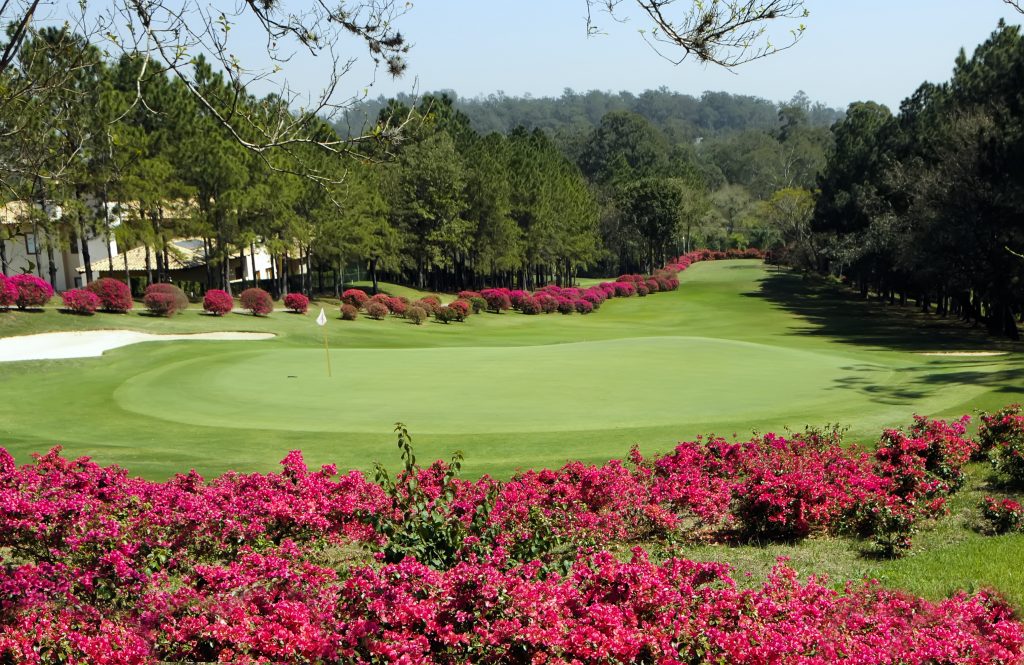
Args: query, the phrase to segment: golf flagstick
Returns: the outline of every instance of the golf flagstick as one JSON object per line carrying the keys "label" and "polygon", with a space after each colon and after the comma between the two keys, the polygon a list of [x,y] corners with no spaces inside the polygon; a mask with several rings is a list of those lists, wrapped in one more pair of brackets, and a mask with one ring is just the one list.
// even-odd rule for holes
{"label": "golf flagstick", "polygon": [[327,319],[324,309],[322,308],[316,320],[316,322],[323,330],[324,345],[327,365],[327,372],[329,379],[332,375],[330,354],[329,351],[326,327]]}

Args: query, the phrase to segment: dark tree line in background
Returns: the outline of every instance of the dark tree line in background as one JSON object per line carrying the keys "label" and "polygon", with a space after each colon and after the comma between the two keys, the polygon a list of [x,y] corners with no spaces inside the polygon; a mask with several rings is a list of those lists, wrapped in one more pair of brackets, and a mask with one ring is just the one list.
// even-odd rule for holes
{"label": "dark tree line in background", "polygon": [[[706,92],[700,99],[662,89],[638,94],[593,92],[537,99],[498,96],[469,101],[444,93],[417,100],[406,97],[368,101],[356,106],[338,127],[340,133],[393,118],[420,118],[406,145],[398,147],[398,172],[425,168],[413,162],[424,144],[436,145],[438,131],[452,139],[459,168],[467,175],[464,195],[447,198],[470,212],[468,246],[434,262],[439,246],[431,250],[433,241],[445,237],[450,245],[453,234],[419,235],[413,282],[420,283],[423,265],[432,267],[434,287],[473,283],[534,284],[547,280],[568,281],[582,270],[597,275],[652,270],[670,256],[695,247],[724,248],[769,245],[788,230],[794,210],[804,219],[815,181],[832,141],[828,126],[842,113],[811,101],[802,93],[783,105],[748,96]],[[393,279],[409,278],[395,258],[385,263]],[[390,219],[396,228],[412,228],[403,212],[394,209]],[[512,196],[511,219],[505,211],[506,188]],[[474,201],[487,191],[487,205]],[[456,229],[451,219],[440,226]],[[435,163],[450,161],[442,153]]]}
{"label": "dark tree line in background", "polygon": [[875,103],[855,103],[833,130],[836,145],[823,172],[809,238],[802,246],[804,264],[848,278],[864,294],[874,291],[894,302],[912,299],[924,310],[985,324],[991,333],[1019,339],[1018,323],[1024,303],[1024,142],[1024,41],[1019,27],[1002,25],[969,57],[961,51],[950,80],[941,84],[925,83],[903,102],[897,115]]}

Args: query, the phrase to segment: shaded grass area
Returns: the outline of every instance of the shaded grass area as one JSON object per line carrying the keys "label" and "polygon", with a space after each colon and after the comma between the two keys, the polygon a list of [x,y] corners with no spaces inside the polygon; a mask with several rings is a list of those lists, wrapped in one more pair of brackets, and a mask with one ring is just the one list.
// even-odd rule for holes
{"label": "shaded grass area", "polygon": [[803,574],[826,575],[838,587],[848,580],[875,579],[886,586],[903,589],[933,600],[938,600],[960,591],[973,592],[996,589],[1016,607],[1024,609],[1024,534],[994,536],[985,534],[978,506],[984,496],[1004,495],[1005,489],[992,485],[987,464],[971,464],[968,469],[968,484],[951,497],[948,516],[924,524],[914,538],[914,548],[906,557],[894,560],[878,559],[865,549],[862,542],[845,538],[811,538],[798,544],[749,544],[738,546],[703,546],[678,548],[670,552],[690,559],[728,562],[735,567],[737,581],[753,586],[762,583],[779,558],[785,558],[793,568]]}

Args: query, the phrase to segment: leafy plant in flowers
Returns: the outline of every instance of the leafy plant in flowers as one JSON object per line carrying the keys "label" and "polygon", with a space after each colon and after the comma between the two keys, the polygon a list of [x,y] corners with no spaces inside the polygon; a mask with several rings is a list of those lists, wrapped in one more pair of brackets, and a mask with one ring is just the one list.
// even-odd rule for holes
{"label": "leafy plant in flowers", "polygon": [[349,303],[345,303],[340,307],[341,315],[341,319],[349,321],[353,321],[357,319],[359,315],[359,311],[357,307]]}
{"label": "leafy plant in flowers", "polygon": [[188,307],[188,298],[182,290],[173,284],[161,283],[155,283],[148,286],[145,291],[143,301],[149,311],[154,315],[170,317],[183,311]]}
{"label": "leafy plant in flowers", "polygon": [[438,569],[451,568],[466,554],[466,550],[479,542],[478,534],[486,530],[489,514],[489,501],[482,497],[467,501],[465,495],[471,492],[472,484],[459,479],[463,457],[461,452],[454,453],[449,463],[436,462],[425,470],[417,465],[411,436],[403,423],[396,423],[397,442],[404,468],[394,479],[381,463],[375,463],[375,481],[391,501],[391,509],[371,516],[373,527],[383,543],[381,550],[384,561],[395,564],[408,557]]}
{"label": "leafy plant in flowers", "polygon": [[283,302],[286,308],[296,313],[301,314],[307,313],[309,305],[309,298],[302,293],[294,292],[290,292],[284,296]]}
{"label": "leafy plant in flowers", "polygon": [[101,278],[88,284],[86,288],[96,294],[101,300],[103,310],[109,312],[124,313],[132,309],[133,305],[131,290],[126,283],[114,278]]}
{"label": "leafy plant in flowers", "polygon": [[269,314],[273,311],[273,300],[270,294],[266,291],[257,287],[252,287],[241,292],[239,299],[241,306],[249,311],[255,316],[265,316]]}
{"label": "leafy plant in flowers", "polygon": [[232,311],[234,307],[234,301],[231,295],[225,291],[220,289],[210,289],[204,294],[203,303],[203,310],[216,316],[222,316]]}
{"label": "leafy plant in flowers", "polygon": [[16,304],[18,293],[17,286],[6,276],[0,273],[0,307],[7,308]]}
{"label": "leafy plant in flowers", "polygon": [[978,431],[982,450],[988,450],[992,464],[996,472],[1007,477],[1010,482],[1017,484],[1024,484],[1024,415],[1020,404],[1011,404],[992,414],[985,413],[981,415],[982,424]]}
{"label": "leafy plant in flowers", "polygon": [[344,304],[350,305],[359,309],[369,300],[369,296],[363,291],[359,289],[352,288],[344,291],[342,294],[341,299]]}
{"label": "leafy plant in flowers", "polygon": [[991,531],[996,534],[1024,532],[1024,508],[1018,501],[1011,499],[996,500],[990,497],[984,497],[981,507],[982,515]]}
{"label": "leafy plant in flowers", "polygon": [[14,303],[21,310],[40,307],[44,306],[54,296],[54,290],[50,283],[35,275],[25,273],[12,276],[8,278],[8,283],[16,287],[17,293]]}
{"label": "leafy plant in flowers", "polygon": [[64,309],[75,314],[90,315],[94,314],[101,304],[100,298],[90,291],[83,289],[72,289],[62,293],[62,300]]}
{"label": "leafy plant in flowers", "polygon": [[366,304],[365,309],[366,312],[369,317],[376,320],[381,320],[387,317],[390,312],[389,308],[383,303],[379,301],[373,301]]}

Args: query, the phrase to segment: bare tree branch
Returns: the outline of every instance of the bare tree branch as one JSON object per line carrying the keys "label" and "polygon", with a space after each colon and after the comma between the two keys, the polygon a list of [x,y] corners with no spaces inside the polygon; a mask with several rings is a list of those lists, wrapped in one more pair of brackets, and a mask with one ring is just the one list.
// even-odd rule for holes
{"label": "bare tree branch", "polygon": [[[633,0],[654,26],[640,31],[644,39],[660,56],[678,65],[690,56],[702,63],[712,63],[729,69],[785,50],[796,44],[804,34],[805,26],[802,22],[789,29],[784,41],[773,42],[768,26],[779,19],[797,21],[809,16],[802,0]],[[625,0],[587,0],[587,34],[594,34],[600,30],[594,21],[595,7],[617,20],[623,20],[621,5]]]}

